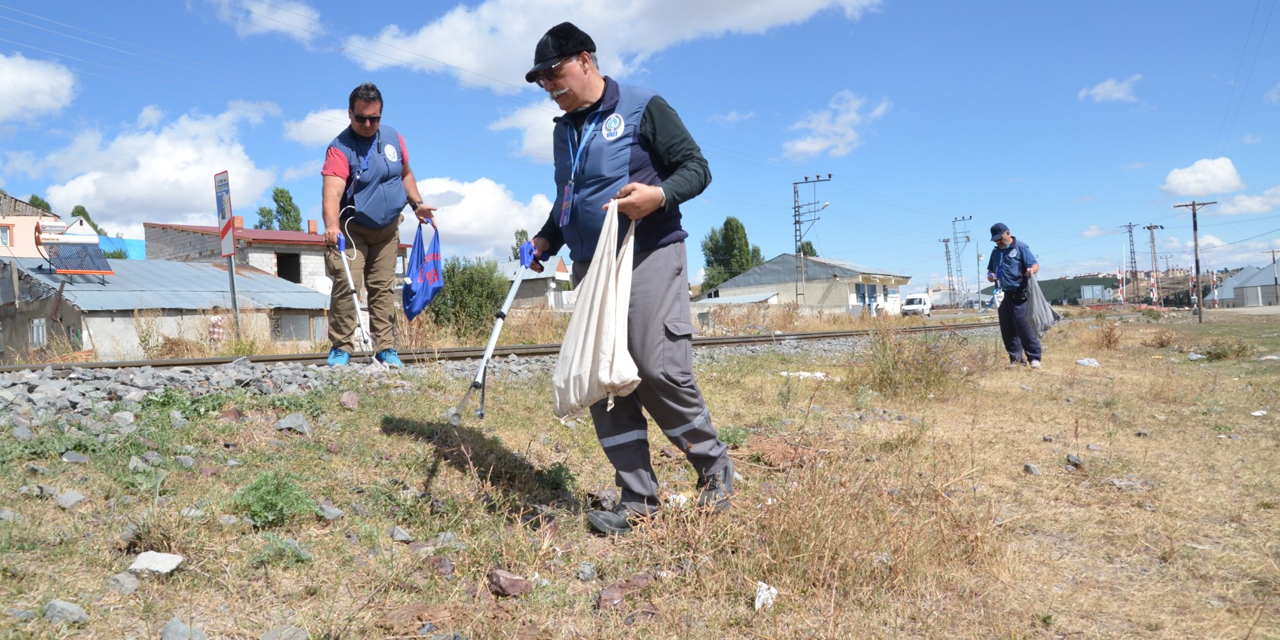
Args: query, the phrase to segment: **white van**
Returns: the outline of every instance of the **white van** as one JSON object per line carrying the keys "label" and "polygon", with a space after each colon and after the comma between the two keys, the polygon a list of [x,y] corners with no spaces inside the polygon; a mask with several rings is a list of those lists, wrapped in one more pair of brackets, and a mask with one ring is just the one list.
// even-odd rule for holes
{"label": "white van", "polygon": [[923,294],[912,294],[907,296],[904,300],[902,307],[902,313],[904,316],[909,315],[916,315],[931,316],[932,305],[931,298],[927,293]]}

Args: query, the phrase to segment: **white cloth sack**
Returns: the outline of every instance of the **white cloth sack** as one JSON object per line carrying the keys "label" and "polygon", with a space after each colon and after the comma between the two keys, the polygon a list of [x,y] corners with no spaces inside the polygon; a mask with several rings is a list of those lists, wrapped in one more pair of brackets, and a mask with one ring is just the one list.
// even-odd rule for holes
{"label": "white cloth sack", "polygon": [[628,318],[633,266],[635,221],[631,222],[620,250],[617,243],[618,217],[616,201],[610,201],[592,262],[587,273],[578,286],[575,307],[562,344],[553,380],[554,413],[562,419],[608,397],[608,410],[612,410],[614,396],[628,396],[640,383],[637,367],[628,350]]}
{"label": "white cloth sack", "polygon": [[1028,319],[1032,327],[1041,337],[1062,318],[1060,314],[1052,308],[1044,296],[1035,276],[1031,275],[1027,286],[1028,296]]}

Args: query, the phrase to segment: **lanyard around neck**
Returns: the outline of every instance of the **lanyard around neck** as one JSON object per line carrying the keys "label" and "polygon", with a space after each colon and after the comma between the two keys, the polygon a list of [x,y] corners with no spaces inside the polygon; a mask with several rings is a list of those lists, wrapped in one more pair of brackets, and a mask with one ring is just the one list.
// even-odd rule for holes
{"label": "lanyard around neck", "polygon": [[568,127],[566,133],[568,139],[571,164],[570,183],[572,184],[577,175],[579,163],[583,152],[602,113],[601,111],[596,111],[592,116],[575,149],[573,138],[573,127]]}
{"label": "lanyard around neck", "polygon": [[364,171],[368,169],[371,156],[373,152],[377,147],[380,140],[380,131],[377,131],[361,164],[360,168],[350,182],[347,192],[347,197],[349,201],[354,193],[355,186],[362,175]]}

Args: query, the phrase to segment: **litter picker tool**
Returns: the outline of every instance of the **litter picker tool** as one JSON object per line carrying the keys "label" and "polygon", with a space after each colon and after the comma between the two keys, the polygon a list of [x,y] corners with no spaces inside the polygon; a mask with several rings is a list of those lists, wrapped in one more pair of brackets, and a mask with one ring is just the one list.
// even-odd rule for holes
{"label": "litter picker tool", "polygon": [[495,314],[496,321],[476,375],[464,393],[456,408],[452,410],[449,416],[450,425],[456,427],[461,425],[462,414],[473,392],[479,390],[479,399],[475,414],[477,418],[483,419],[485,414],[485,389],[487,374],[487,366],[493,354],[507,314],[523,279],[526,268],[532,264],[534,248],[531,242],[525,242],[520,248],[520,263],[511,287],[500,310]]}
{"label": "litter picker tool", "polygon": [[359,336],[361,340],[359,346],[371,351],[373,347],[371,339],[367,331],[364,326],[360,321],[359,304],[358,293],[351,275],[348,257],[345,252],[346,242],[346,238],[343,233],[338,233],[337,239],[338,243],[338,249],[341,255],[344,272],[349,290],[352,297],[356,318],[356,323],[357,327],[355,331]]}

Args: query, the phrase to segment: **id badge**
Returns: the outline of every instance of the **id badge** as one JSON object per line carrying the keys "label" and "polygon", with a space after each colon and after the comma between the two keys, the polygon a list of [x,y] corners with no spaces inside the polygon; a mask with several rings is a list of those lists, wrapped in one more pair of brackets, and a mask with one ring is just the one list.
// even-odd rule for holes
{"label": "id badge", "polygon": [[559,224],[562,228],[567,224],[572,206],[573,196],[573,185],[571,181],[565,188],[562,200],[562,209]]}

